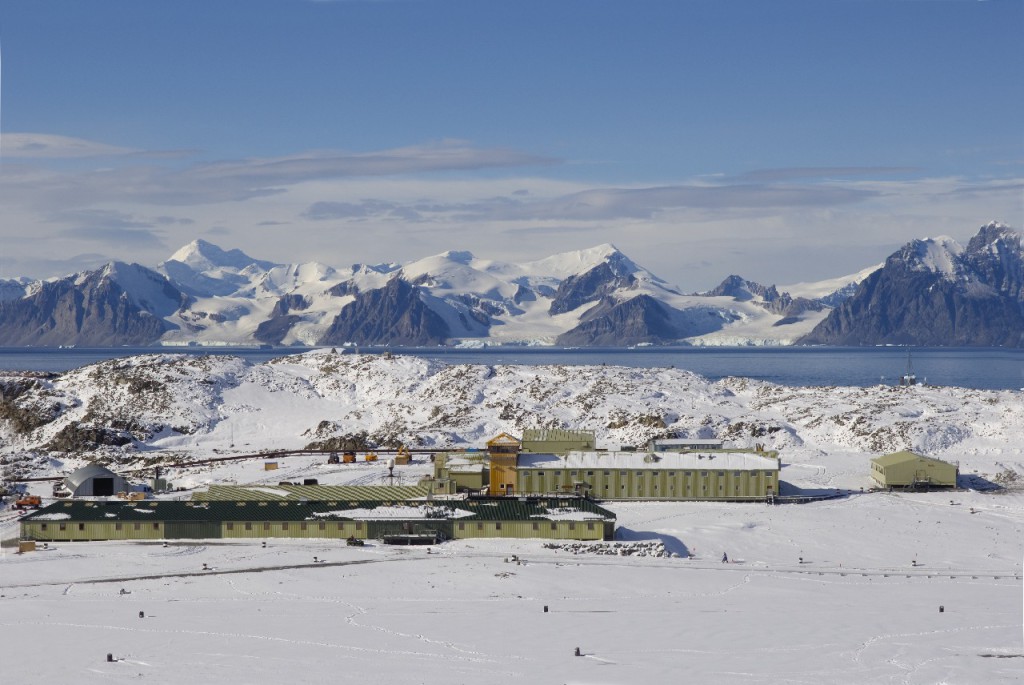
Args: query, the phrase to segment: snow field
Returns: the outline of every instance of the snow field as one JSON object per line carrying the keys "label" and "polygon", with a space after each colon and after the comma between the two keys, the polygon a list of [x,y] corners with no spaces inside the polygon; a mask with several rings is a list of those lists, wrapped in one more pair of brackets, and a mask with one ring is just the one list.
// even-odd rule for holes
{"label": "snow field", "polygon": [[[36,682],[116,683],[121,682],[318,683],[332,679],[387,683],[517,682],[650,683],[702,682],[727,683],[1017,683],[1024,667],[1021,645],[1021,558],[1024,553],[1024,495],[960,492],[906,495],[872,494],[806,505],[767,506],[690,503],[622,503],[610,505],[618,515],[622,539],[660,540],[684,558],[614,557],[544,549],[543,540],[465,540],[430,548],[346,547],[342,541],[208,541],[160,543],[50,543],[50,549],[0,558],[0,644]],[[719,562],[724,550],[735,563]],[[106,663],[108,651],[120,661]]]}

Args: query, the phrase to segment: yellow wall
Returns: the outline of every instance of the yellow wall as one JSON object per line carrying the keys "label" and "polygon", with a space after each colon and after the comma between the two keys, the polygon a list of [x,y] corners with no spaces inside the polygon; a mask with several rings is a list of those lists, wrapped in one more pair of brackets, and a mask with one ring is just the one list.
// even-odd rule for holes
{"label": "yellow wall", "polygon": [[775,495],[779,494],[778,470],[767,470],[667,469],[596,469],[528,468],[517,472],[517,489],[520,494],[540,494],[572,492],[578,482],[589,485],[589,495],[597,499],[654,499],[677,500],[700,499],[764,499],[770,490]]}

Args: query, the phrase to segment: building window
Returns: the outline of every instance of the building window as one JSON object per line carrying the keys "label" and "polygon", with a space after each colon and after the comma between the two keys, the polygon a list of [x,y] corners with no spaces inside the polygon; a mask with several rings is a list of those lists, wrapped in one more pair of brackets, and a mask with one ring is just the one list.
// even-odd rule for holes
{"label": "building window", "polygon": [[136,522],[136,523],[133,524],[133,529],[136,530],[140,530],[141,528],[141,524]]}
{"label": "building window", "polygon": [[287,530],[289,529],[289,525],[288,522],[284,522],[280,525],[282,525],[282,530]]}
{"label": "building window", "polygon": [[364,525],[362,521],[357,521],[356,524],[356,529],[361,531],[362,530]]}
{"label": "building window", "polygon": [[557,523],[555,522],[551,522],[550,527],[550,528],[552,531],[556,531],[557,529]]}
{"label": "building window", "polygon": [[502,524],[499,520],[499,522],[495,522],[495,529],[497,530],[501,530],[502,528]]}
{"label": "building window", "polygon": [[479,531],[483,530],[483,524],[482,522],[478,522],[477,525],[477,530]]}
{"label": "building window", "polygon": [[270,526],[271,527],[269,522],[264,522],[263,525],[263,530],[265,531],[270,530]]}
{"label": "building window", "polygon": [[587,528],[589,531],[593,531],[595,529],[594,527],[594,523],[592,522],[588,522],[587,524]]}
{"label": "building window", "polygon": [[571,531],[575,531],[576,527],[576,526],[575,522],[570,522],[569,525],[569,530]]}
{"label": "building window", "polygon": [[603,474],[605,476],[610,476],[610,472],[608,471],[604,471]]}
{"label": "building window", "polygon": [[[117,522],[116,524],[115,522],[115,530],[119,531],[123,529],[123,525],[121,522]],[[45,531],[45,525],[44,523],[43,528]]]}
{"label": "building window", "polygon": [[[62,531],[66,530],[66,524],[62,523],[60,524],[59,525],[59,529]],[[137,523],[136,525],[138,525]]]}
{"label": "building window", "polygon": [[83,531],[85,528],[84,523],[79,523],[78,525],[78,529],[79,531]]}
{"label": "building window", "polygon": [[159,523],[155,522],[152,525],[154,530],[159,530]]}
{"label": "building window", "polygon": [[620,476],[625,477],[627,474],[627,472],[625,471],[621,471],[620,474]]}
{"label": "building window", "polygon": [[245,525],[245,530],[249,531],[252,530],[252,523],[250,522],[246,522]]}
{"label": "building window", "polygon": [[462,531],[465,530],[465,523],[463,522],[459,522],[458,525],[458,530]]}
{"label": "building window", "polygon": [[318,530],[322,530],[321,531],[326,529],[326,523],[324,522],[319,522],[318,525]]}
{"label": "building window", "polygon": [[300,530],[302,531],[306,531],[308,526],[306,522],[302,522],[301,524],[300,522]]}
{"label": "building window", "polygon": [[725,473],[723,472],[718,472],[718,474],[716,474],[720,477],[724,477]]}
{"label": "building window", "polygon": [[536,521],[532,523],[532,530],[537,531],[539,530],[539,525]]}
{"label": "building window", "polygon": [[594,475],[594,472],[592,471],[587,471],[586,474],[589,477]]}
{"label": "building window", "polygon": [[226,524],[226,529],[229,530],[234,530],[234,524],[233,522],[229,522],[227,523]]}
{"label": "building window", "polygon": [[[47,525],[46,523],[42,523],[41,526],[41,530],[47,530]],[[120,526],[120,524],[116,524],[119,526]]]}

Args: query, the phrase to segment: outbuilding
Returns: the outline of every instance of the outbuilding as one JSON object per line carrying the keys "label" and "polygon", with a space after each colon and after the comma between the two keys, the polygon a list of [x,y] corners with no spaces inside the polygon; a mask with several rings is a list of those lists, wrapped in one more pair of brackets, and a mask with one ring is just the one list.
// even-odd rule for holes
{"label": "outbuilding", "polygon": [[941,460],[916,454],[910,451],[901,451],[873,458],[871,462],[871,477],[882,487],[898,487],[902,488],[923,487],[956,487],[959,466]]}
{"label": "outbuilding", "polygon": [[64,488],[70,492],[72,497],[86,497],[93,496],[97,497],[112,496],[120,492],[126,492],[130,490],[130,486],[124,478],[98,464],[90,464],[75,471],[66,477],[64,481]]}

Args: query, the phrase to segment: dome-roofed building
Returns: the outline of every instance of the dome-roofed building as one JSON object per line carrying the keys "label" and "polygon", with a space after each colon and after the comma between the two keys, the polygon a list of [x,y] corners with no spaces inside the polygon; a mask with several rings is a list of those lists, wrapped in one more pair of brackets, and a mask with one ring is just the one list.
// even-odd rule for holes
{"label": "dome-roofed building", "polygon": [[130,489],[126,480],[108,469],[98,464],[90,464],[75,471],[65,478],[64,485],[73,497],[94,496],[112,496],[119,492],[125,492]]}

